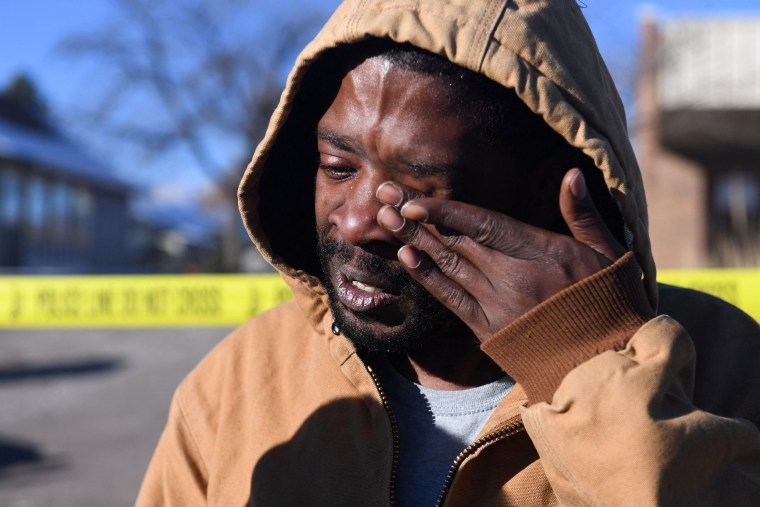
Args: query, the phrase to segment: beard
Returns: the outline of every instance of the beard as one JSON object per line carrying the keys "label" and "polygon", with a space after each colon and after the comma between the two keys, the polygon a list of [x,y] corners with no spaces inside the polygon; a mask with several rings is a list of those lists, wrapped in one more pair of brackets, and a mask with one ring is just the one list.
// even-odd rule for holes
{"label": "beard", "polygon": [[[465,325],[405,271],[397,261],[392,261],[330,238],[321,232],[318,236],[318,256],[331,310],[336,324],[344,335],[352,342],[359,353],[384,352],[394,354],[405,354],[426,348],[442,335],[454,332],[471,334]],[[377,312],[354,312],[342,304],[336,290],[336,273],[333,267],[348,264],[364,272],[379,276],[390,286],[398,289],[397,301],[392,308]]]}

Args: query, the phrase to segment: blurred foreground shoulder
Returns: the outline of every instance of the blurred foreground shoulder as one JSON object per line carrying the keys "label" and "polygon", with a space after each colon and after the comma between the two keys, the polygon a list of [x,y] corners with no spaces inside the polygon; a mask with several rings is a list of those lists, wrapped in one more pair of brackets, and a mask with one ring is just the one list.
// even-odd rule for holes
{"label": "blurred foreground shoulder", "polygon": [[695,290],[660,284],[659,289],[660,300],[658,313],[668,315],[680,323],[687,331],[694,345],[696,353],[694,403],[699,408],[724,417],[741,417],[750,420],[760,428],[760,399],[757,395],[760,390],[760,371],[757,367],[757,361],[760,356],[760,326],[757,321],[736,307],[714,296]]}

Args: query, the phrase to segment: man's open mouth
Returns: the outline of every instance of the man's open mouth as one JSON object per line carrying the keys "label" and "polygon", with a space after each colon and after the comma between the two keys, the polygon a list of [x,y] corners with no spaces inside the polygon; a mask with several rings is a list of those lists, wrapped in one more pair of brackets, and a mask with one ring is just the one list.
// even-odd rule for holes
{"label": "man's open mouth", "polygon": [[336,275],[336,291],[339,298],[344,305],[353,311],[360,312],[370,311],[380,307],[392,301],[396,296],[385,289],[371,284],[366,281],[357,280],[342,272],[338,271]]}
{"label": "man's open mouth", "polygon": [[377,287],[371,286],[363,283],[356,280],[352,280],[351,283],[354,286],[366,292],[371,293],[379,293],[383,292],[383,290]]}

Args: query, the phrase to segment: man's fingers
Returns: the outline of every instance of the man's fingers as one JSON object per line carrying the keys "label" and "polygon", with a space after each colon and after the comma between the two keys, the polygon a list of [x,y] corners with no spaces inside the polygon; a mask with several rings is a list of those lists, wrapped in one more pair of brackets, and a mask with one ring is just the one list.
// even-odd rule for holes
{"label": "man's fingers", "polygon": [[[474,281],[483,276],[481,272],[465,257],[442,243],[440,239],[416,220],[407,220],[400,214],[398,210],[387,204],[378,214],[378,222],[383,226],[392,231],[396,237],[406,245],[410,245],[418,252],[425,252],[440,271],[449,278],[460,284]],[[414,262],[404,262],[404,259],[400,259],[406,266],[413,266]]]}
{"label": "man's fingers", "polygon": [[397,255],[400,262],[421,285],[445,306],[465,322],[478,322],[474,315],[483,311],[473,296],[462,285],[472,282],[483,275],[463,257],[440,244],[432,233],[413,220],[406,221],[396,209],[388,205],[379,214],[378,221],[386,226],[398,225],[394,232],[406,244],[398,250]]}
{"label": "man's fingers", "polygon": [[[514,219],[506,215],[470,204],[444,199],[426,197],[416,192],[407,190],[392,182],[386,182],[379,186],[375,196],[388,206],[379,212],[378,221],[384,226],[395,233],[398,238],[406,243],[412,244],[430,255],[434,262],[438,263],[437,256],[422,245],[410,242],[407,236],[411,233],[418,234],[418,224],[423,223],[435,226],[434,228],[421,228],[449,250],[457,253],[488,271],[489,264],[488,249],[516,259],[535,258],[537,251],[544,251],[546,231]],[[398,213],[387,212],[386,208],[392,209]],[[443,255],[444,260],[448,259],[449,255]]]}
{"label": "man's fingers", "polygon": [[584,176],[579,169],[572,169],[564,176],[560,192],[560,209],[563,217],[568,226],[571,233],[575,239],[598,252],[610,260],[614,261],[624,254],[625,250],[609,230],[606,224],[596,208],[589,194]]}
{"label": "man's fingers", "polygon": [[448,247],[469,256],[472,251],[473,244],[488,248],[516,258],[521,258],[523,252],[536,244],[539,235],[535,227],[520,222],[508,216],[465,203],[429,198],[416,198],[405,203],[400,210],[401,215],[407,220],[435,225],[440,241]]}
{"label": "man's fingers", "polygon": [[406,202],[414,198],[424,197],[423,193],[404,188],[390,181],[388,181],[381,184],[376,191],[376,198],[380,201],[391,206],[398,208]]}
{"label": "man's fingers", "polygon": [[[377,188],[376,197],[382,202],[400,211],[402,217],[408,220],[435,225],[437,230],[441,235],[443,241],[448,247],[456,248],[460,238],[467,238],[480,245],[510,254],[509,247],[517,247],[529,243],[532,227],[517,221],[508,216],[465,203],[448,200],[429,198],[422,194],[404,188],[392,182],[385,182]],[[393,227],[388,227],[395,232],[402,219],[396,218]]]}
{"label": "man's fingers", "polygon": [[[418,220],[405,218],[392,205],[385,205],[378,214],[378,222],[393,232],[396,237],[405,244],[398,251],[398,260],[422,286],[470,327],[477,337],[484,339],[495,331],[488,328],[489,320],[480,301],[493,299],[494,295],[489,273],[494,267],[494,252],[457,233],[451,236],[436,234]],[[458,248],[452,248],[451,244],[456,244]]]}
{"label": "man's fingers", "polygon": [[[474,322],[479,322],[482,318],[483,310],[476,299],[464,288],[449,276],[443,273],[439,266],[427,255],[410,245],[405,245],[398,250],[398,258],[401,263],[418,282],[439,301],[461,319],[472,326]],[[488,336],[487,330],[482,330],[476,327],[472,330],[479,336]]]}

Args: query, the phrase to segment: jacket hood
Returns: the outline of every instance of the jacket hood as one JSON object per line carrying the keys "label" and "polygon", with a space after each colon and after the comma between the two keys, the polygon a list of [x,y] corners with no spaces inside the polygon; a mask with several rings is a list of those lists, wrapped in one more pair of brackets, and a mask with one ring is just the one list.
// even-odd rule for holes
{"label": "jacket hood", "polygon": [[316,168],[316,125],[321,115],[318,103],[319,86],[310,82],[311,71],[327,60],[324,56],[337,48],[375,38],[407,43],[440,55],[461,66],[481,74],[510,89],[570,145],[582,151],[600,171],[624,221],[627,247],[633,251],[643,271],[643,279],[651,304],[657,306],[656,274],[648,237],[646,205],[640,172],[629,140],[623,106],[589,28],[575,0],[345,0],[317,36],[299,55],[266,133],[244,175],[239,190],[239,208],[250,237],[268,261],[283,274],[303,309],[317,320],[326,313],[325,292],[317,276],[316,231],[314,216],[314,176]]}

